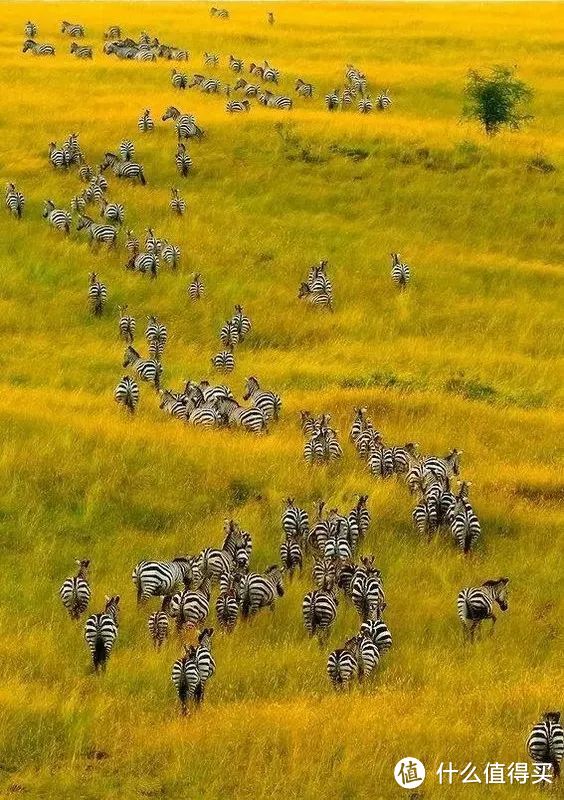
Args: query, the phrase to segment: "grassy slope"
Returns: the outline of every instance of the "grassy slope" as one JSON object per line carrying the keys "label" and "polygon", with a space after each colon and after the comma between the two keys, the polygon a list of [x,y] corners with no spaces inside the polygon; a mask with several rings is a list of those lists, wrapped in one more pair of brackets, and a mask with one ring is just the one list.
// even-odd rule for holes
{"label": "grassy slope", "polygon": [[[561,703],[562,594],[557,437],[561,430],[558,322],[562,301],[556,194],[561,174],[529,173],[525,162],[541,149],[562,168],[562,93],[554,55],[562,45],[562,21],[555,6],[278,5],[276,28],[266,27],[264,5],[234,5],[230,23],[210,20],[205,5],[2,4],[3,33],[0,49],[2,96],[0,177],[17,181],[29,202],[21,224],[0,216],[3,247],[0,374],[2,579],[0,725],[2,782],[39,796],[110,798],[139,797],[394,797],[392,766],[400,755],[418,755],[432,771],[440,760],[510,762],[524,757],[523,740],[530,725],[546,707]],[[360,490],[370,494],[374,521],[368,543],[384,573],[395,646],[373,686],[338,697],[326,685],[325,654],[303,636],[299,610],[307,579],[293,585],[275,611],[216,644],[217,673],[200,717],[179,721],[168,674],[178,643],[155,656],[146,642],[144,614],[136,612],[129,571],[139,557],[189,552],[219,540],[224,516],[232,515],[253,532],[259,568],[277,559],[281,501],[290,494],[309,507],[320,496],[345,507]],[[251,372],[282,393],[286,412],[278,427],[263,439],[185,430],[160,414],[151,391],[143,391],[138,417],[131,423],[115,410],[110,393],[121,371],[113,308],[125,300],[141,322],[152,311],[168,322],[171,339],[165,363],[167,384],[207,374],[219,326],[235,302],[243,301],[255,324],[230,383],[238,392]],[[123,64],[99,55],[86,65],[72,61],[57,25],[63,17],[86,24],[97,51],[104,26],[118,22],[135,35],[143,28],[190,48],[196,66],[204,49],[273,61],[284,73],[284,88],[299,74],[317,84],[320,96],[340,82],[345,62],[359,63],[376,85],[389,87],[395,104],[389,115],[326,115],[317,101],[286,116],[254,108],[247,118],[226,118],[221,100],[171,90],[166,65]],[[338,467],[308,471],[301,461],[298,410],[329,410],[345,438],[353,405],[366,404],[391,442],[416,438],[428,453],[460,446],[485,535],[475,556],[464,561],[443,541],[418,543],[410,527],[410,501],[402,484],[373,482],[348,448]],[[77,233],[64,242],[39,218],[44,197],[66,204],[79,187],[75,177],[52,174],[45,157],[47,143],[75,129],[93,162],[124,136],[133,136],[150,183],[147,188],[111,185],[111,195],[126,204],[129,225],[140,234],[147,223],[180,244],[186,257],[181,272],[152,282],[122,272],[123,253],[92,255]],[[521,134],[485,141],[475,129],[457,123],[465,70],[493,62],[518,63],[522,77],[538,88],[534,124]],[[122,628],[107,676],[94,681],[81,633],[61,613],[55,590],[80,555],[93,559],[94,608],[108,591],[123,595]],[[181,223],[167,213],[169,187],[175,183],[173,132],[161,123],[151,139],[136,134],[136,118],[146,105],[158,116],[171,101],[196,114],[209,137],[191,148],[196,168],[184,188],[190,211]],[[501,574],[511,576],[510,610],[495,633],[470,651],[462,648],[454,609],[458,588]],[[306,266],[322,256],[330,260],[338,304],[333,317],[307,313],[294,296]],[[20,54],[23,22],[30,16],[40,24],[41,39],[58,44],[57,58],[42,61]],[[108,314],[100,321],[89,318],[85,301],[87,273],[95,267],[110,288]],[[400,298],[390,286],[387,253],[398,249],[413,266],[413,287]],[[205,304],[188,306],[184,289],[192,271],[202,271],[209,291]],[[357,626],[353,613],[342,604],[333,647]],[[300,145],[284,145],[273,127],[276,120],[291,122]],[[332,143],[369,154],[362,162],[330,150]],[[483,796],[468,785],[464,797]]]}

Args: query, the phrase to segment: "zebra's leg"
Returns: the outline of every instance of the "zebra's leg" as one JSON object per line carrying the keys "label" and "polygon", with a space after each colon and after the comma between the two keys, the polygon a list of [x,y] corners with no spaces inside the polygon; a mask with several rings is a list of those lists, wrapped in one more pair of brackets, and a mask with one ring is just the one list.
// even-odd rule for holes
{"label": "zebra's leg", "polygon": [[470,641],[472,644],[475,640],[475,635],[479,625],[480,625],[480,621],[479,620],[475,620],[471,622],[470,633]]}
{"label": "zebra's leg", "polygon": [[489,635],[492,636],[494,632],[495,625],[497,620],[497,618],[492,612],[491,616],[492,624]]}

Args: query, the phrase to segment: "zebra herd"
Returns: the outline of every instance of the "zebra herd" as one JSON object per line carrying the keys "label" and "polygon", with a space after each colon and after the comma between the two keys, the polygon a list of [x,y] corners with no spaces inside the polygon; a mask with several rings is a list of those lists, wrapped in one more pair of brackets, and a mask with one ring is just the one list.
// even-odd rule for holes
{"label": "zebra herd", "polygon": [[325,414],[314,417],[307,411],[301,411],[301,426],[302,432],[307,438],[303,451],[304,460],[309,463],[326,463],[340,459],[343,453],[339,440],[337,431],[329,426],[330,416]]}
{"label": "zebra herd", "polygon": [[298,295],[299,298],[318,308],[328,308],[331,312],[333,309],[333,294],[331,281],[327,275],[328,262],[322,259],[319,264],[313,265],[310,269],[306,280],[300,284]]}

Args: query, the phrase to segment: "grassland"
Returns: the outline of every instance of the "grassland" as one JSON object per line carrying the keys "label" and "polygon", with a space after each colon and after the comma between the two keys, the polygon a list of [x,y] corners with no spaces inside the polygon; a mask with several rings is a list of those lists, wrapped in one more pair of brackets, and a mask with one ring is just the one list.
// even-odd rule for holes
{"label": "grassland", "polygon": [[[123,798],[384,798],[401,796],[391,774],[397,758],[415,754],[427,764],[523,760],[526,734],[543,709],[562,705],[562,425],[562,241],[557,214],[563,162],[562,13],[557,4],[410,5],[278,4],[274,29],[266,25],[264,4],[232,4],[229,23],[209,19],[206,4],[73,3],[0,3],[4,29],[0,43],[1,126],[0,178],[17,182],[28,199],[20,224],[1,214],[0,383],[2,579],[0,583],[0,790],[11,796],[116,800]],[[310,507],[320,495],[345,508],[357,492],[368,492],[374,521],[368,543],[384,574],[394,648],[373,684],[340,696],[331,691],[325,675],[326,653],[305,638],[299,608],[308,579],[293,583],[275,611],[215,642],[218,667],[203,711],[186,721],[178,716],[168,671],[180,648],[172,640],[160,654],[152,653],[128,575],[140,557],[171,556],[220,541],[223,518],[231,514],[253,533],[258,568],[278,558],[280,504],[289,495]],[[115,409],[111,392],[122,371],[114,308],[124,300],[140,320],[154,311],[168,324],[171,337],[165,361],[165,384],[208,375],[218,329],[235,302],[242,302],[254,321],[253,334],[240,350],[231,385],[240,394],[246,375],[255,374],[284,397],[281,423],[265,438],[187,430],[163,416],[147,388],[133,421]],[[353,406],[363,403],[391,442],[416,439],[427,453],[464,448],[463,474],[470,480],[484,535],[474,556],[464,559],[440,538],[429,544],[416,540],[410,524],[411,502],[402,483],[373,481],[347,446],[342,464],[326,469],[308,470],[302,462],[298,410],[329,411],[345,439]],[[66,205],[79,188],[77,178],[53,173],[46,160],[47,144],[77,129],[89,161],[131,135],[147,173],[148,187],[112,186],[112,196],[126,205],[129,226],[140,234],[148,224],[183,247],[184,267],[153,282],[123,271],[124,252],[94,255],[77,232],[64,242],[40,217],[44,197]],[[198,67],[203,50],[269,60],[283,72],[283,88],[300,75],[318,87],[318,99],[286,115],[254,107],[248,117],[228,118],[219,99],[171,90],[167,65],[120,63],[100,55],[102,30],[117,23],[135,36],[143,29],[189,49]],[[523,132],[487,140],[473,127],[458,122],[465,71],[494,63],[518,64],[520,76],[536,88],[535,121]],[[95,609],[110,591],[123,595],[120,637],[105,677],[93,678],[81,630],[65,617],[55,592],[78,556],[92,558]],[[159,117],[170,102],[194,112],[208,137],[190,149],[196,168],[183,189],[190,209],[184,221],[173,220],[166,206],[175,175],[173,131],[161,123],[151,138],[136,134],[136,117],[147,106]],[[511,578],[510,608],[492,637],[464,649],[454,609],[458,588],[503,574]],[[389,87],[395,105],[386,115],[326,114],[319,98],[341,81],[345,62],[358,63],[376,87]],[[334,316],[311,313],[296,300],[297,286],[309,264],[328,257],[337,297]],[[93,63],[75,62],[58,27],[62,18],[84,23],[97,50]],[[108,312],[100,321],[89,317],[86,300],[87,275],[95,268],[110,289]],[[56,59],[21,54],[23,23],[30,17],[40,25],[40,40],[57,44]],[[413,268],[413,285],[400,297],[390,284],[389,251],[399,250]],[[488,787],[439,788],[431,775],[424,797],[483,797]],[[193,271],[201,271],[208,289],[206,302],[189,306],[184,289]],[[356,628],[355,613],[342,606],[330,647]],[[526,167],[539,151],[559,169],[547,175]],[[496,796],[531,796],[532,789],[498,786]]]}

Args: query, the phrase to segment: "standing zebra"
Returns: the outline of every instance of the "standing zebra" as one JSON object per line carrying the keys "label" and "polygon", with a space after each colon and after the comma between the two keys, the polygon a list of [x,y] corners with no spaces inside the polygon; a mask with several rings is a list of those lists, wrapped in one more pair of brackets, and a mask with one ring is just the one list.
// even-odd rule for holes
{"label": "standing zebra", "polygon": [[[363,622],[360,628],[360,633],[369,636],[378,649],[380,655],[383,655],[391,649],[392,645],[392,637],[388,627],[384,621],[378,615],[378,618]],[[380,609],[380,615],[385,607],[385,602]]]}
{"label": "standing zebra", "polygon": [[371,638],[367,633],[362,632],[356,637],[358,646],[357,659],[358,679],[362,682],[365,677],[369,677],[374,670],[379,665],[380,657],[380,653],[378,648]]}
{"label": "standing zebra", "polygon": [[[173,595],[171,602],[170,614],[176,621],[179,632],[184,626],[193,627],[199,627],[206,619],[209,613],[210,593],[211,581],[207,577],[202,580],[197,588],[192,589],[186,588],[183,592]],[[189,582],[185,579],[185,585],[188,586]]]}
{"label": "standing zebra", "polygon": [[196,273],[193,278],[189,285],[187,290],[190,300],[195,301],[200,300],[203,295],[205,290],[204,285],[201,279],[201,273]]}
{"label": "standing zebra", "polygon": [[56,229],[62,231],[66,234],[69,234],[72,221],[71,214],[65,210],[56,208],[54,203],[50,200],[46,200],[44,203],[43,218],[48,220],[49,224]]}
{"label": "standing zebra", "polygon": [[332,92],[328,93],[325,97],[325,102],[326,108],[330,111],[336,111],[339,107],[340,100],[338,88]]}
{"label": "standing zebra", "polygon": [[285,594],[282,582],[282,572],[279,566],[275,565],[270,567],[262,574],[252,572],[242,578],[240,587],[241,611],[243,618],[247,618],[255,614],[263,608],[268,607],[273,608],[276,596],[281,597]]}
{"label": "standing zebra", "polygon": [[256,377],[252,376],[247,379],[245,387],[245,394],[242,396],[245,401],[250,400],[255,407],[261,409],[266,419],[272,419],[277,420],[281,409],[281,400],[279,395],[270,391],[262,390]]}
{"label": "standing zebra", "polygon": [[145,332],[145,336],[149,346],[149,354],[155,361],[160,361],[168,338],[168,334],[166,326],[162,323],[158,321],[157,317],[153,316],[147,316],[148,323]]}
{"label": "standing zebra", "polygon": [[249,408],[244,408],[239,405],[236,400],[229,398],[223,398],[218,405],[219,414],[224,418],[224,424],[234,425],[242,428],[246,431],[254,433],[267,432],[267,420],[263,413],[260,409],[255,407]]}
{"label": "standing zebra", "polygon": [[280,555],[281,563],[283,568],[291,579],[297,568],[301,573],[303,566],[303,553],[301,541],[295,534],[286,534],[280,546]]}
{"label": "standing zebra", "polygon": [[183,198],[181,197],[177,188],[171,188],[171,194],[172,196],[169,205],[170,209],[175,213],[179,215],[184,215],[186,208],[186,204]]}
{"label": "standing zebra", "polygon": [[361,98],[358,105],[358,109],[361,114],[367,114],[372,112],[373,108],[373,103],[370,97],[366,96]]}
{"label": "standing zebra", "polygon": [[293,101],[291,97],[280,95],[275,95],[271,92],[267,90],[264,90],[258,97],[259,102],[266,107],[284,110],[291,110],[293,106]]}
{"label": "standing zebra", "polygon": [[216,668],[216,664],[211,652],[211,642],[214,632],[213,628],[205,628],[199,633],[198,640],[198,644],[195,654],[195,659],[202,687],[201,694],[201,699],[203,702],[206,682],[214,675]]}
{"label": "standing zebra", "polygon": [[106,219],[119,225],[123,224],[125,215],[124,206],[120,203],[109,203],[103,196],[100,201],[100,209],[102,218]]}
{"label": "standing zebra", "polygon": [[244,78],[239,78],[233,87],[235,91],[242,89],[246,97],[257,97],[261,89],[260,85],[254,84],[249,84]]}
{"label": "standing zebra", "polygon": [[410,269],[408,265],[402,262],[398,253],[391,253],[392,261],[392,265],[391,274],[392,280],[397,287],[401,289],[405,289],[410,279]]}
{"label": "standing zebra", "polygon": [[94,668],[96,672],[104,669],[111,653],[116,638],[118,634],[118,626],[117,615],[120,598],[118,595],[106,598],[105,611],[94,614],[87,619],[85,627],[85,638],[90,650]]}
{"label": "standing zebra", "polygon": [[508,607],[507,590],[508,578],[500,578],[496,580],[488,580],[479,587],[464,588],[459,594],[457,602],[458,614],[462,624],[465,638],[468,636],[473,641],[476,629],[485,619],[492,619],[492,633],[497,619],[493,612],[494,603],[497,603],[502,611],[506,611]]}
{"label": "standing zebra", "polygon": [[65,169],[70,165],[69,154],[67,150],[64,147],[58,148],[55,142],[50,142],[48,150],[48,155],[51,165],[56,169]]}
{"label": "standing zebra", "polygon": [[121,39],[121,29],[119,26],[111,25],[104,33],[104,39],[106,40]]}
{"label": "standing zebra", "polygon": [[244,99],[245,100],[231,100],[227,102],[225,109],[227,113],[233,113],[248,112],[250,109],[250,104],[248,100]]}
{"label": "standing zebra", "polygon": [[135,380],[128,376],[123,376],[117,385],[114,391],[114,398],[117,403],[124,406],[131,415],[135,412],[139,399],[139,387]]}
{"label": "standing zebra", "polygon": [[8,183],[6,187],[5,202],[6,207],[11,214],[21,220],[25,203],[24,195],[16,189],[15,183]]}
{"label": "standing zebra", "polygon": [[85,215],[80,215],[77,224],[77,231],[84,229],[88,230],[90,237],[90,244],[106,244],[111,247],[115,247],[117,239],[117,230],[112,225],[95,223],[93,219]]}
{"label": "standing zebra", "polygon": [[187,177],[188,174],[192,167],[192,162],[191,158],[187,152],[185,146],[182,142],[178,142],[177,150],[175,156],[175,161],[177,170],[182,177]]}
{"label": "standing zebra", "polygon": [[168,612],[170,607],[171,595],[165,595],[162,600],[161,609],[151,614],[147,624],[149,632],[155,648],[158,650],[167,639],[169,630],[169,616]]}
{"label": "standing zebra", "polygon": [[85,30],[84,26],[77,24],[70,23],[67,21],[63,21],[61,25],[61,32],[75,38],[81,38],[85,36]]}
{"label": "standing zebra", "polygon": [[527,751],[533,762],[538,763],[551,764],[553,777],[559,778],[561,771],[561,763],[564,757],[564,730],[560,722],[561,715],[559,711],[550,711],[544,713],[541,721],[534,725],[527,741]]}
{"label": "standing zebra", "polygon": [[219,372],[224,373],[229,373],[233,371],[235,367],[235,358],[232,352],[228,350],[224,350],[212,356],[211,361],[213,368]]}
{"label": "standing zebra", "polygon": [[24,28],[24,33],[27,39],[33,39],[37,36],[38,32],[38,26],[34,23],[28,20]]}
{"label": "standing zebra", "polygon": [[33,38],[28,38],[24,43],[23,47],[22,52],[25,53],[29,50],[35,55],[41,55],[39,56],[50,55],[55,55],[55,49],[53,45],[47,44],[41,44],[36,42]]}
{"label": "standing zebra", "polygon": [[107,286],[99,281],[96,273],[90,273],[89,280],[89,284],[88,297],[92,313],[96,316],[101,316],[105,304],[107,300]]}
{"label": "standing zebra", "polygon": [[187,88],[188,82],[188,78],[186,74],[179,72],[173,68],[171,72],[171,83],[174,88],[183,90]]}
{"label": "standing zebra", "polygon": [[135,181],[139,181],[142,185],[146,184],[143,168],[140,164],[130,161],[121,161],[116,154],[107,151],[100,169],[104,170],[110,167],[114,173],[118,178],[124,178]]}
{"label": "standing zebra", "polygon": [[166,121],[171,118],[175,123],[178,139],[187,139],[198,135],[199,130],[193,115],[186,114],[182,114],[179,109],[173,106],[169,106],[165,111],[162,117],[162,121]]}
{"label": "standing zebra", "polygon": [[387,91],[383,91],[378,95],[376,103],[378,110],[386,110],[391,106],[392,102],[389,96],[389,90],[385,90]]}
{"label": "standing zebra", "polygon": [[162,261],[170,266],[174,270],[176,270],[179,264],[181,254],[179,246],[173,244],[164,239],[161,241],[161,249],[160,253]]}
{"label": "standing zebra", "polygon": [[293,536],[303,540],[307,537],[309,526],[309,521],[307,512],[303,509],[296,506],[293,498],[288,498],[285,502],[286,504],[283,512],[281,521],[283,530],[286,535]]}
{"label": "standing zebra", "polygon": [[137,601],[139,605],[151,597],[172,594],[179,585],[187,581],[193,581],[198,570],[193,559],[181,557],[165,562],[143,560],[137,563],[131,576],[136,589]]}
{"label": "standing zebra", "polygon": [[90,564],[90,560],[75,560],[79,568],[76,576],[67,578],[63,583],[59,591],[60,598],[71,619],[76,620],[86,611],[91,597],[91,592],[88,580],[87,572]]}
{"label": "standing zebra", "polygon": [[138,119],[137,127],[140,132],[146,133],[154,131],[154,121],[152,117],[149,109],[146,109]]}
{"label": "standing zebra", "polygon": [[146,360],[142,359],[137,351],[130,345],[129,345],[125,352],[124,356],[123,367],[132,366],[138,374],[141,379],[154,385],[155,389],[158,391],[160,387],[160,380],[162,372],[162,365],[154,359]]}
{"label": "standing zebra", "polygon": [[204,66],[216,67],[219,63],[219,58],[216,53],[212,53],[204,52],[203,59]]}
{"label": "standing zebra", "polygon": [[329,634],[330,629],[336,619],[338,600],[336,594],[335,587],[331,584],[325,585],[321,588],[308,592],[304,597],[302,604],[302,613],[305,627],[310,637],[317,635],[321,639],[326,638]]}
{"label": "standing zebra", "polygon": [[135,147],[134,142],[128,139],[125,139],[120,142],[118,149],[119,154],[120,158],[124,161],[131,161],[135,152]]}
{"label": "standing zebra", "polygon": [[70,53],[75,55],[75,57],[82,59],[92,59],[93,55],[93,51],[92,47],[86,46],[82,46],[75,42],[72,42],[70,46]]}
{"label": "standing zebra", "polygon": [[241,73],[244,68],[244,63],[243,59],[237,58],[232,55],[229,55],[229,60],[228,65],[230,70],[236,73]]}
{"label": "standing zebra", "polygon": [[309,98],[313,97],[314,88],[312,84],[304,81],[300,78],[298,78],[295,83],[295,92],[300,96]]}
{"label": "standing zebra", "polygon": [[185,646],[185,654],[173,664],[171,679],[176,689],[181,706],[181,712],[184,717],[188,712],[188,702],[193,699],[199,704],[202,694],[202,686],[196,660],[196,649],[192,646]]}
{"label": "standing zebra", "polygon": [[331,682],[335,688],[341,688],[347,685],[356,675],[358,671],[358,642],[356,637],[346,641],[343,647],[332,652],[329,656],[327,664],[327,672]]}

